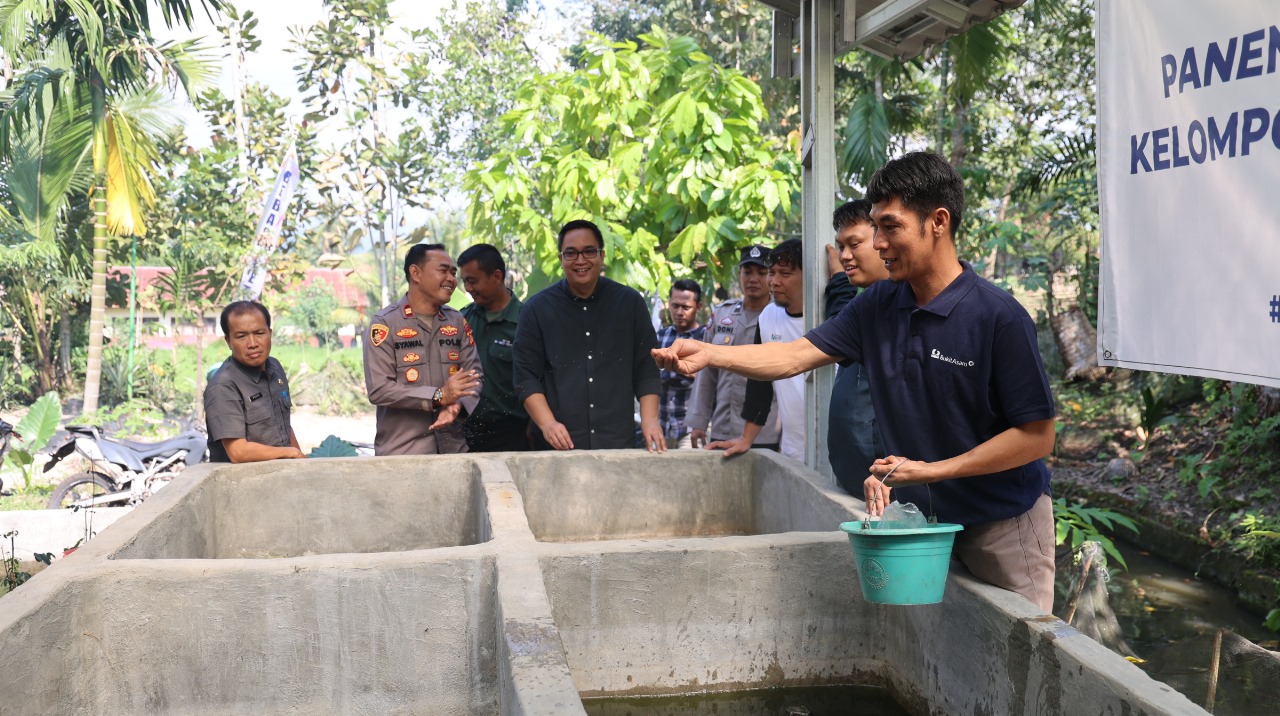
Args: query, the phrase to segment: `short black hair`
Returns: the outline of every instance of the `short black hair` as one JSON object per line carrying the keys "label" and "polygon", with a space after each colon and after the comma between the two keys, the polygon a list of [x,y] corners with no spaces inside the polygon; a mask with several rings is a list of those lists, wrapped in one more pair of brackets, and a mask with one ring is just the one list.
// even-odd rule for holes
{"label": "short black hair", "polygon": [[694,293],[695,297],[695,303],[700,303],[702,295],[702,290],[699,284],[695,281],[691,279],[681,279],[673,282],[669,295],[675,291],[688,291]]}
{"label": "short black hair", "polygon": [[480,243],[469,247],[458,256],[457,263],[459,267],[463,266],[473,261],[478,262],[479,269],[487,276],[495,271],[501,271],[505,280],[507,271],[504,259],[497,248],[489,244]]}
{"label": "short black hair", "polygon": [[604,249],[604,242],[602,234],[598,226],[591,221],[579,219],[571,221],[562,226],[558,235],[558,248],[562,248],[564,239],[567,234],[572,231],[582,229],[586,229],[592,232],[600,249]]}
{"label": "short black hair", "polygon": [[799,270],[803,269],[803,246],[801,240],[793,238],[784,241],[769,252],[768,262],[770,267],[778,265]]}
{"label": "short black hair", "polygon": [[250,312],[256,310],[262,314],[265,320],[267,327],[271,328],[271,316],[269,310],[262,304],[256,301],[250,300],[239,300],[231,303],[226,306],[221,313],[220,318],[220,326],[224,336],[229,335],[229,319],[234,316]]}
{"label": "short black hair", "polygon": [[417,265],[421,265],[425,260],[427,254],[431,251],[439,251],[447,253],[446,247],[442,244],[435,243],[431,244],[420,243],[411,247],[405,255],[404,264],[404,273],[406,282],[410,282],[410,267]]}
{"label": "short black hair", "polygon": [[875,204],[897,198],[908,208],[916,212],[922,223],[930,213],[940,207],[947,209],[951,217],[950,229],[953,237],[960,223],[965,203],[963,180],[956,170],[941,156],[928,152],[913,152],[888,162],[876,171],[867,185],[866,198]]}
{"label": "short black hair", "polygon": [[856,199],[847,202],[836,209],[833,215],[833,228],[837,235],[847,227],[858,222],[871,222],[870,213],[873,204],[865,199]]}

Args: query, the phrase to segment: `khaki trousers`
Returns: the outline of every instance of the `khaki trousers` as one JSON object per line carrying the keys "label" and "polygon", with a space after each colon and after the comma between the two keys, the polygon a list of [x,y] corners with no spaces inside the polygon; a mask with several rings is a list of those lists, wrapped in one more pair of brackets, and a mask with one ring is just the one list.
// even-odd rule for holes
{"label": "khaki trousers", "polygon": [[957,534],[954,555],[980,580],[1020,594],[1047,613],[1051,613],[1053,607],[1055,568],[1055,530],[1052,502],[1048,495],[1042,495],[1026,513],[1010,519],[970,526]]}

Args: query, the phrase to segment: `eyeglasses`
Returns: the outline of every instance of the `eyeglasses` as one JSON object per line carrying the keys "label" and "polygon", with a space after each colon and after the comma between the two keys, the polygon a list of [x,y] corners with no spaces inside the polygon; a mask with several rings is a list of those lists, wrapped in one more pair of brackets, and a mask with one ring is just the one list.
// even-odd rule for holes
{"label": "eyeglasses", "polygon": [[588,247],[581,250],[571,248],[560,251],[560,256],[564,261],[569,262],[575,261],[580,256],[589,260],[594,259],[601,255],[603,251],[596,247]]}

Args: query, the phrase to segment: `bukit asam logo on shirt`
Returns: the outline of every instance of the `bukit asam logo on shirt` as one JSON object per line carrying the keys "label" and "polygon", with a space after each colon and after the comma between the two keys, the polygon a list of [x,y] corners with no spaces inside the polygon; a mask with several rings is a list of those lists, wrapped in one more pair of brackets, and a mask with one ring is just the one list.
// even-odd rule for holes
{"label": "bukit asam logo on shirt", "polygon": [[950,357],[943,354],[937,349],[933,349],[930,354],[931,358],[962,367],[971,367],[975,365],[973,360],[965,361]]}

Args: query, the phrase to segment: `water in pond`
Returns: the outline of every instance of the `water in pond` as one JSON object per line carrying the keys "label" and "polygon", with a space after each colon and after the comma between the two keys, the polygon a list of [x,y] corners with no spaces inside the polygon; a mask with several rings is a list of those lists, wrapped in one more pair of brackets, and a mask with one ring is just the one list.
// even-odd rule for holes
{"label": "water in pond", "polygon": [[583,704],[589,716],[853,716],[907,716],[908,712],[895,702],[885,689],[865,686],[824,686],[762,689],[736,692],[644,697],[608,697],[583,699]]}
{"label": "water in pond", "polygon": [[1194,574],[1133,547],[1117,543],[1128,565],[1128,571],[1114,570],[1108,583],[1097,580],[1097,566],[1078,593],[1071,586],[1077,584],[1079,571],[1060,563],[1058,580],[1070,596],[1057,604],[1057,614],[1112,650],[1131,659],[1149,675],[1181,692],[1191,701],[1220,716],[1275,716],[1280,710],[1280,654],[1276,654],[1276,635],[1262,626],[1262,617],[1236,607],[1232,593],[1222,587],[1196,579]]}
{"label": "water in pond", "polygon": [[1118,618],[1125,638],[1140,658],[1145,658],[1172,642],[1178,642],[1198,636],[1211,634],[1220,628],[1226,628],[1250,640],[1275,649],[1277,636],[1262,625],[1263,617],[1237,607],[1230,591],[1215,584],[1197,579],[1194,574],[1130,545],[1117,542],[1128,566],[1128,571],[1114,570],[1110,586],[1110,603]]}

